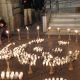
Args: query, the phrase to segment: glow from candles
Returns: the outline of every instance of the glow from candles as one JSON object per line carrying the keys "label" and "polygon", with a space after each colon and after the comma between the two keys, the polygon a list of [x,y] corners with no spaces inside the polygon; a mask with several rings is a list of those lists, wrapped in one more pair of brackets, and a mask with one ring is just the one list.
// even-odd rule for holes
{"label": "glow from candles", "polygon": [[60,45],[69,45],[70,44],[69,41],[67,41],[59,40],[58,43]]}
{"label": "glow from candles", "polygon": [[39,28],[41,27],[37,26],[37,30],[41,29]]}
{"label": "glow from candles", "polygon": [[20,32],[20,29],[18,27],[17,31]]}
{"label": "glow from candles", "polygon": [[60,31],[60,28],[58,26],[57,30]]}
{"label": "glow from candles", "polygon": [[29,29],[26,25],[26,29],[28,32]]}
{"label": "glow from candles", "polygon": [[51,30],[51,27],[48,27],[48,30]]}
{"label": "glow from candles", "polygon": [[9,34],[9,32],[10,31],[6,30],[6,33]]}
{"label": "glow from candles", "polygon": [[78,32],[78,30],[73,31],[77,34]]}
{"label": "glow from candles", "polygon": [[19,72],[9,71],[2,71],[1,74],[1,79],[12,79],[10,80],[14,79],[12,80],[17,79],[22,80],[23,76],[23,72]]}
{"label": "glow from candles", "polygon": [[57,77],[54,77],[50,78],[46,78],[42,80],[68,80],[66,78],[60,77],[61,78]]}
{"label": "glow from candles", "polygon": [[69,28],[66,30],[69,32],[72,30]]}

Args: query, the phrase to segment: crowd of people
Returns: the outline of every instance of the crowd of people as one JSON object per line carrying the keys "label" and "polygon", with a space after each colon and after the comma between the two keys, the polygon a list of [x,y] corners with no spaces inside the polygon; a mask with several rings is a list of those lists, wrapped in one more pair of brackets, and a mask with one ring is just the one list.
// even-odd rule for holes
{"label": "crowd of people", "polygon": [[[38,21],[40,16],[37,15],[39,15],[42,10],[44,6],[44,0],[21,0],[21,6],[22,4],[24,11],[23,9],[24,13],[24,23],[25,27],[27,25],[32,25],[32,13],[34,10],[34,14],[36,15],[34,15],[36,19],[36,21]],[[6,33],[7,27],[6,21],[4,19],[0,19],[0,37],[7,37]],[[37,18],[38,17],[38,20]]]}
{"label": "crowd of people", "polygon": [[24,25],[27,25],[32,24],[32,12],[34,9],[35,16],[37,20],[37,16],[39,19],[38,15],[38,13],[39,15],[42,10],[44,6],[44,0],[22,0],[22,4],[24,9]]}

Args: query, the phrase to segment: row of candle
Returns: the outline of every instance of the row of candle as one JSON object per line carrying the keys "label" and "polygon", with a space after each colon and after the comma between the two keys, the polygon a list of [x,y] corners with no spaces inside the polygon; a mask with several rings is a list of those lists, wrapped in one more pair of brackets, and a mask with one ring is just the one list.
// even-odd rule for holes
{"label": "row of candle", "polygon": [[[36,29],[37,29],[37,38],[40,38],[40,34],[39,33],[40,27],[38,25]],[[20,29],[19,28],[17,29],[18,35],[18,40],[21,40]],[[10,42],[10,37],[9,39],[10,31],[8,30],[6,30],[6,33],[8,37],[8,42]],[[27,35],[27,39],[29,39],[29,29],[26,25]],[[71,39],[70,36],[71,29],[69,28],[68,27],[67,31],[69,34],[69,41]],[[77,36],[79,32],[78,30],[74,30],[74,31],[76,34],[76,42],[78,40],[77,37]],[[60,38],[60,34],[61,28],[57,28],[57,31],[59,32],[59,36]],[[52,30],[51,29],[51,27],[48,27],[48,31]],[[2,43],[1,40],[1,36],[0,39],[0,45]],[[49,33],[48,36],[49,38]]]}
{"label": "row of candle", "polygon": [[63,49],[59,47],[55,47],[57,48],[53,48],[52,51],[55,53],[59,53],[57,52],[62,53]]}
{"label": "row of candle", "polygon": [[[66,31],[69,33],[71,32],[71,29],[69,28],[68,27]],[[55,29],[59,32],[61,31],[61,28],[60,29],[59,27]],[[77,35],[79,32],[79,30],[74,30],[74,31]],[[48,27],[48,31],[49,31],[53,28],[50,27]]]}
{"label": "row of candle", "polygon": [[43,47],[39,46],[35,47],[34,46],[33,51],[39,52],[42,52],[43,51]]}
{"label": "row of candle", "polygon": [[19,72],[9,71],[2,71],[1,74],[1,78],[2,80],[7,79],[11,79],[12,80],[17,79],[22,80],[23,76],[23,72]]}
{"label": "row of candle", "polygon": [[68,41],[59,40],[58,43],[60,45],[69,45],[71,43]]}
{"label": "row of candle", "polygon": [[58,78],[60,77],[55,77],[57,78],[53,77],[51,78],[46,78],[42,80],[66,80],[68,79],[64,79],[63,77]]}

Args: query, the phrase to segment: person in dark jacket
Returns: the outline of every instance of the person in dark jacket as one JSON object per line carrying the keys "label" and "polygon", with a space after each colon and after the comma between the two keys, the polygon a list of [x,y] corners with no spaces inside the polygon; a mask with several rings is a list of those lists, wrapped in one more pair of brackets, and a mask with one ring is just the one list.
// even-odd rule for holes
{"label": "person in dark jacket", "polygon": [[7,36],[6,32],[7,28],[6,22],[2,19],[0,19],[0,37],[4,37],[7,38]]}
{"label": "person in dark jacket", "polygon": [[34,0],[34,6],[35,10],[42,10],[42,9],[44,6],[44,0]]}
{"label": "person in dark jacket", "polygon": [[41,19],[41,15],[44,5],[44,0],[34,0],[34,5],[35,13],[36,21],[38,21],[38,23]]}
{"label": "person in dark jacket", "polygon": [[33,4],[33,0],[22,0],[22,2],[24,9],[24,23],[25,25],[32,24],[32,12]]}

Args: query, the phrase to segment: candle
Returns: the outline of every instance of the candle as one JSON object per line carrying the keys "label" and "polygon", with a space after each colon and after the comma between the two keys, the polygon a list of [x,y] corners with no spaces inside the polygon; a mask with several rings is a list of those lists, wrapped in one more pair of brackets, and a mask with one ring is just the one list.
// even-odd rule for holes
{"label": "candle", "polygon": [[71,36],[70,35],[71,29],[69,27],[67,30],[69,34],[68,40],[70,41],[71,40]]}
{"label": "candle", "polygon": [[53,80],[55,80],[54,76],[52,79]]}
{"label": "candle", "polygon": [[15,78],[17,79],[19,75],[19,73],[17,72],[15,72]]}
{"label": "candle", "polygon": [[[48,31],[52,30],[51,29],[51,27],[48,27]],[[48,38],[50,38],[49,31],[48,33]]]}
{"label": "candle", "polygon": [[37,26],[37,30],[41,29],[39,28],[41,27]]}
{"label": "candle", "polygon": [[58,34],[59,32],[58,39],[61,39],[60,32],[60,28],[57,28]]}
{"label": "candle", "polygon": [[14,72],[12,71],[10,75],[10,79],[14,79]]}
{"label": "candle", "polygon": [[41,37],[39,35],[39,31],[40,27],[38,25],[37,27],[37,34],[38,34],[37,38]]}
{"label": "candle", "polygon": [[73,31],[77,34],[78,32],[78,30]]}
{"label": "candle", "polygon": [[78,42],[78,36],[77,38],[78,32],[78,30],[73,31],[76,33],[76,37],[75,41]]}
{"label": "candle", "polygon": [[6,30],[6,33],[8,37],[8,42],[10,42],[9,35],[9,30]]}
{"label": "candle", "polygon": [[70,56],[72,53],[72,51],[69,51]]}
{"label": "candle", "polygon": [[72,30],[69,28],[66,30],[69,32]]}
{"label": "candle", "polygon": [[63,78],[60,78],[60,80],[63,80]]}
{"label": "candle", "polygon": [[27,39],[29,39],[29,29],[26,25],[27,35]]}
{"label": "candle", "polygon": [[6,77],[8,80],[10,76],[10,72],[8,70],[6,73]]}
{"label": "candle", "polygon": [[3,70],[1,73],[1,79],[5,79],[5,72]]}
{"label": "candle", "polygon": [[22,80],[23,74],[23,72],[20,72],[19,77],[20,80]]}
{"label": "candle", "polygon": [[18,40],[21,40],[20,31],[19,27],[17,30],[18,34]]}
{"label": "candle", "polygon": [[58,31],[60,31],[60,28],[57,28]]}
{"label": "candle", "polygon": [[59,78],[56,78],[56,80],[59,80]]}

